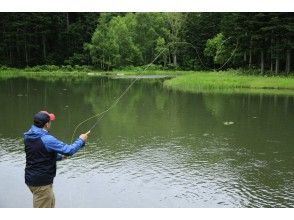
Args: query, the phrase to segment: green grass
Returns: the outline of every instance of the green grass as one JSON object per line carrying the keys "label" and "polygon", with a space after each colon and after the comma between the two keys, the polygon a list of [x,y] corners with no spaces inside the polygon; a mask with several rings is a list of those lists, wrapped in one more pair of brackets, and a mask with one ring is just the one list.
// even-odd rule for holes
{"label": "green grass", "polygon": [[268,77],[264,76],[244,75],[237,74],[236,72],[195,72],[191,74],[182,75],[165,81],[164,83],[164,87],[173,90],[196,93],[204,92],[205,93],[236,93],[277,94],[281,94],[294,95],[294,77],[292,76],[287,77],[279,76],[272,76]]}
{"label": "green grass", "polygon": [[53,81],[60,80],[80,80],[88,78],[87,72],[77,71],[38,71],[40,72],[27,71],[16,69],[10,69],[8,70],[0,70],[0,80],[3,80],[13,78],[17,78],[21,77],[34,79],[41,80]]}
{"label": "green grass", "polygon": [[6,70],[0,70],[0,77],[2,78],[7,77],[5,78],[22,77],[28,77],[28,78],[32,77],[45,76],[53,76],[70,75],[70,76],[83,75],[87,73],[80,71],[59,71],[61,70],[55,71],[50,71],[46,70],[40,71],[31,71],[20,69],[10,69]]}
{"label": "green grass", "polygon": [[60,69],[54,70],[43,70],[33,71],[35,70],[31,68],[25,69],[14,69],[16,68],[2,69],[0,67],[0,77],[18,77],[22,76],[27,77],[44,76],[48,75],[51,76],[55,76],[68,75],[72,76],[83,75],[87,75],[88,73],[92,73],[95,75],[118,75],[116,74],[122,75],[120,74],[127,75],[181,75],[189,73],[193,73],[193,71],[184,71],[162,70],[145,70],[147,71],[139,70],[134,71],[130,70],[118,70],[108,71],[90,70],[92,69],[86,70],[64,70]]}
{"label": "green grass", "polygon": [[104,71],[90,70],[92,69],[86,70],[71,70],[71,71],[59,69],[55,70],[42,70],[34,71],[30,68],[26,69],[18,69],[8,68],[10,69],[0,70],[0,80],[3,79],[22,77],[38,79],[46,80],[46,79],[50,80],[61,79],[68,80],[84,78],[88,77],[113,76],[117,76],[121,77],[126,76],[151,75],[177,76],[185,74],[192,73],[191,71],[170,71],[156,70],[138,71],[124,70]]}

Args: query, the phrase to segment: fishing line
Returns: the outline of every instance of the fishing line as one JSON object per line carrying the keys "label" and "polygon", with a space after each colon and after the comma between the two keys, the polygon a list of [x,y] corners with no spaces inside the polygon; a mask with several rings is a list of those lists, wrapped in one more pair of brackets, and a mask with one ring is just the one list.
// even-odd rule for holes
{"label": "fishing line", "polygon": [[[102,112],[94,115],[88,118],[80,123],[76,126],[72,136],[71,142],[72,142],[76,131],[81,125],[90,120],[94,118],[99,117],[96,122],[94,124],[89,130],[90,131],[94,128],[95,128],[99,121],[103,118],[105,113],[106,113],[114,107],[119,101],[127,92],[138,79],[140,79],[139,76],[140,74],[135,78],[120,96],[111,104],[109,108]],[[146,66],[146,67],[142,72],[146,71],[157,59],[167,48],[164,48],[154,59],[151,63]],[[100,117],[98,116],[102,116]]]}
{"label": "fishing line", "polygon": [[[71,142],[72,143],[76,132],[79,127],[83,124],[87,122],[92,119],[97,118],[96,122],[95,122],[89,130],[90,131],[95,128],[99,121],[103,118],[106,113],[116,106],[116,105],[120,100],[128,91],[133,85],[134,83],[140,79],[140,75],[145,71],[162,55],[164,51],[168,50],[171,45],[174,44],[185,44],[190,46],[195,50],[199,60],[200,60],[202,66],[207,69],[210,70],[217,71],[223,68],[231,59],[235,53],[238,47],[238,40],[236,46],[231,55],[224,64],[220,67],[216,69],[211,69],[204,65],[200,56],[197,48],[192,44],[188,42],[172,42],[168,44],[165,48],[163,48],[153,60],[153,61],[146,66],[137,76],[121,94],[117,99],[115,99],[113,103],[105,110],[88,118],[81,122],[76,126],[72,135]],[[222,44],[228,40],[233,37],[229,37],[229,38],[222,42]]]}

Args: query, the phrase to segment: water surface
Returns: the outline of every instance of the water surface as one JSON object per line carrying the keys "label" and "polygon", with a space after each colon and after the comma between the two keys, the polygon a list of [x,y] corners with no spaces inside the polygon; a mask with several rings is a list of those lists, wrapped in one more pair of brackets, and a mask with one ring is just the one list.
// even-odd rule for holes
{"label": "water surface", "polygon": [[[135,84],[116,107],[109,111],[92,131],[88,144],[72,158],[58,163],[58,169],[54,184],[57,207],[294,207],[294,151],[293,144],[294,98],[285,96],[253,95],[190,94],[167,91],[162,86],[163,79],[142,79]],[[0,173],[1,177],[0,192],[0,207],[32,207],[32,196],[24,182],[25,156],[22,135],[31,125],[34,113],[43,109],[54,112],[57,119],[52,125],[51,133],[65,142],[69,142],[75,126],[86,118],[103,111],[114,101],[129,84],[132,79],[91,78],[75,81],[68,80],[44,81],[20,78],[0,81],[0,101],[1,105],[0,124]],[[78,134],[86,130],[94,124],[94,119],[79,129]]]}

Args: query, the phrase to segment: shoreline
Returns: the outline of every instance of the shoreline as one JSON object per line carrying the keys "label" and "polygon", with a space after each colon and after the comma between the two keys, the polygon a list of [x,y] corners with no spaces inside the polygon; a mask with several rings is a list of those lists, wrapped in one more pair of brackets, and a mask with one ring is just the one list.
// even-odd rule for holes
{"label": "shoreline", "polygon": [[129,71],[117,70],[110,72],[80,70],[68,71],[57,70],[53,71],[43,70],[45,71],[31,71],[19,69],[8,69],[6,70],[0,70],[0,80],[23,77],[28,78],[53,81],[61,79],[68,80],[79,80],[94,77],[109,77],[115,79],[132,79],[136,78],[145,79],[164,79],[163,87],[170,90],[193,93],[211,93],[234,94],[261,94],[284,95],[294,96],[294,75],[286,76],[269,76],[251,75],[243,74],[239,71],[222,71],[218,72],[200,71],[168,71],[162,70],[134,71]]}

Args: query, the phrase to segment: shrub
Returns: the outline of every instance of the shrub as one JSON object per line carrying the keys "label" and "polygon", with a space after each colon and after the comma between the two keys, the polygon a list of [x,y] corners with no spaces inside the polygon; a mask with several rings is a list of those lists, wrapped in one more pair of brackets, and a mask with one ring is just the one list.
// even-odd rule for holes
{"label": "shrub", "polygon": [[62,65],[60,69],[64,71],[73,71],[74,70],[72,66],[70,65]]}
{"label": "shrub", "polygon": [[177,65],[175,65],[171,63],[172,64],[168,64],[167,67],[168,70],[181,70],[181,68]]}
{"label": "shrub", "polygon": [[10,69],[10,68],[4,65],[0,65],[0,70],[6,70]]}

